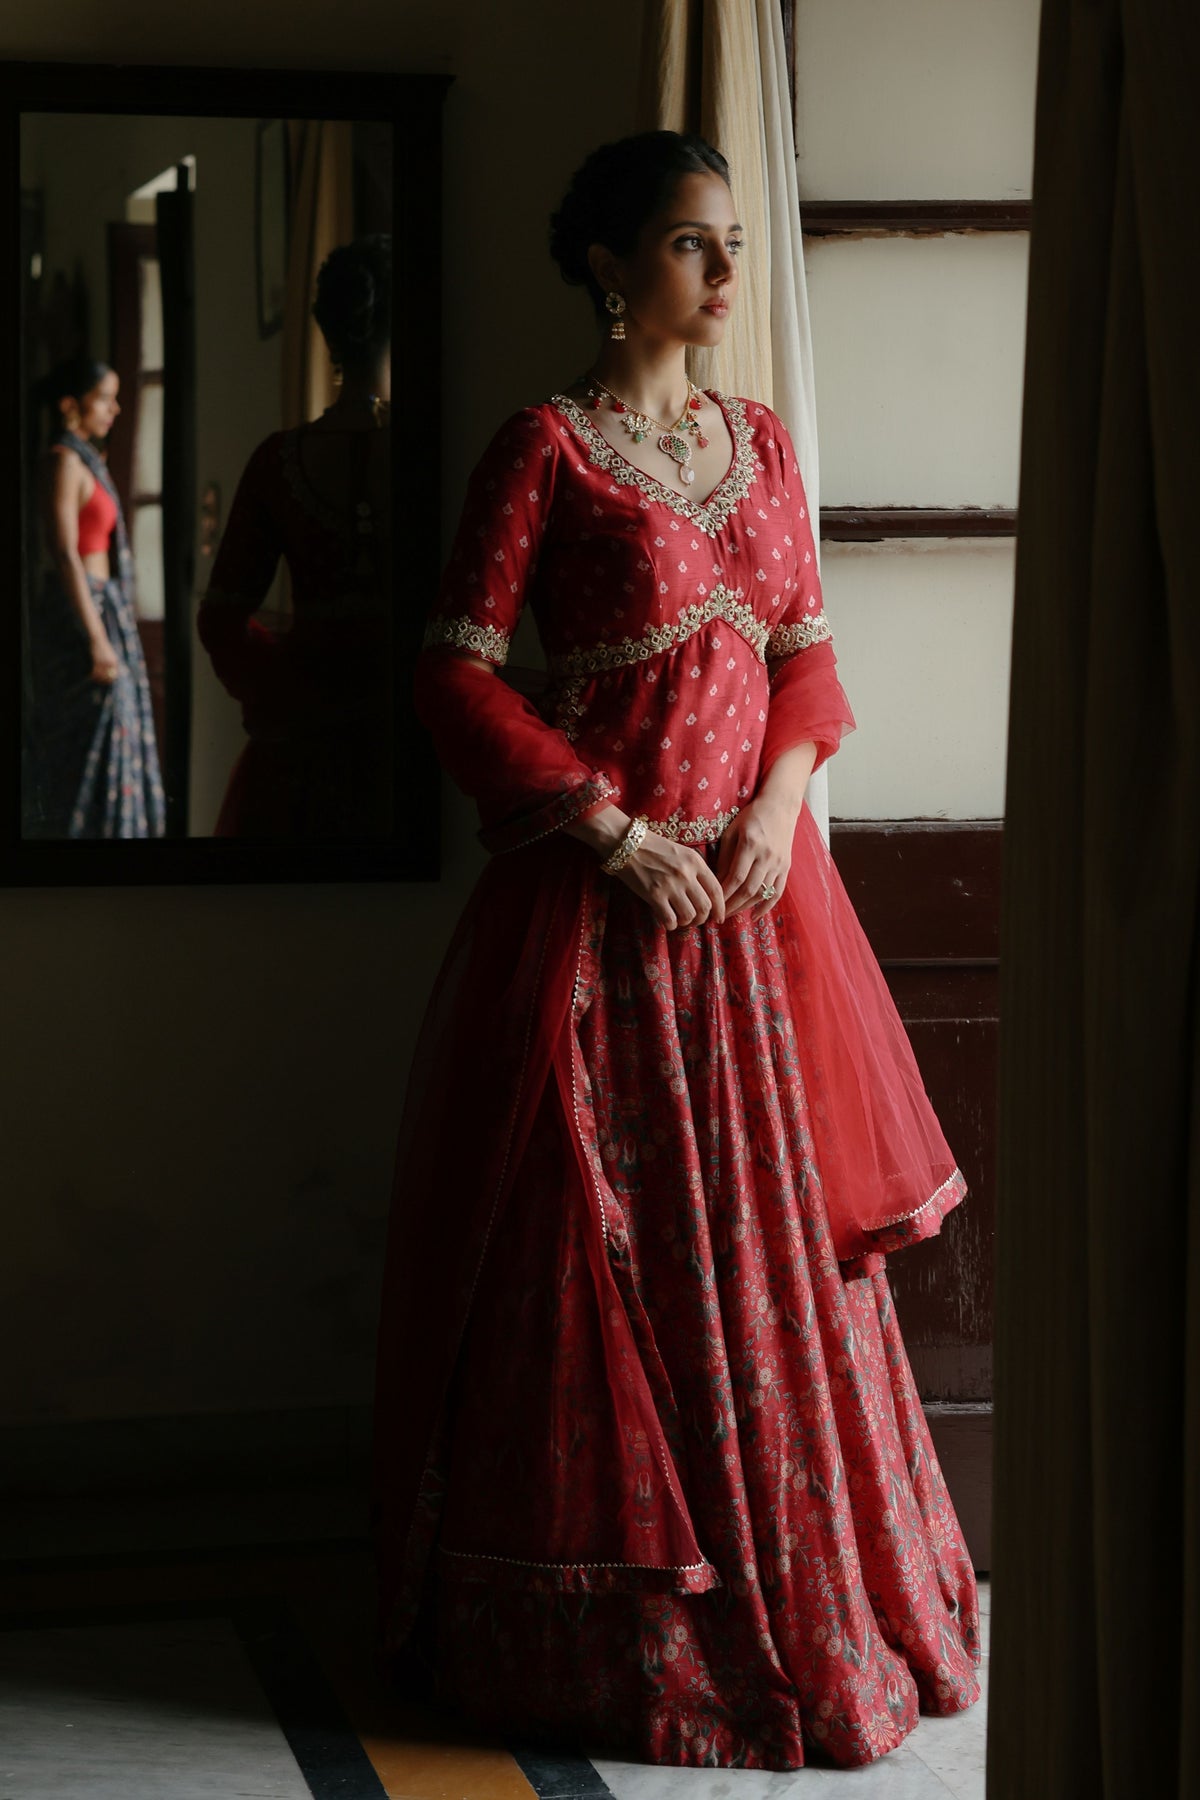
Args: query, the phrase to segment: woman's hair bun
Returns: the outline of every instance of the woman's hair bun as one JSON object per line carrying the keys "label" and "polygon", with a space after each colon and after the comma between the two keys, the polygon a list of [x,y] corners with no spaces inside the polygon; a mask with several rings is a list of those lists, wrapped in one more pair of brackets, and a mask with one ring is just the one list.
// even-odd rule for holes
{"label": "woman's hair bun", "polygon": [[676,182],[686,174],[713,173],[729,184],[729,168],[724,156],[699,135],[661,130],[636,134],[598,147],[576,170],[561,203],[550,219],[550,251],[566,283],[586,286],[598,311],[603,309],[604,295],[587,262],[588,248],[600,243],[619,256],[630,254],[646,221],[664,204]]}
{"label": "woman's hair bun", "polygon": [[381,233],[365,236],[331,251],[319,270],[312,313],[335,361],[345,365],[367,362],[389,344],[391,333],[392,279],[392,247],[390,234]]}
{"label": "woman's hair bun", "polygon": [[33,391],[36,398],[51,408],[56,407],[60,401],[69,397],[81,401],[85,395],[93,391],[112,372],[111,365],[80,352],[60,361],[35,384]]}

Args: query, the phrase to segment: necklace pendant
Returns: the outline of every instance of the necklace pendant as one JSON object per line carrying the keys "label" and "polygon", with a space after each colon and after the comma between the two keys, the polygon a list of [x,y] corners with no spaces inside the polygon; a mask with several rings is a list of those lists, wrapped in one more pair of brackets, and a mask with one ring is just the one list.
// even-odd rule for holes
{"label": "necklace pendant", "polygon": [[620,414],[624,414],[627,410],[626,406],[620,400],[614,400],[611,406],[611,410],[615,413]]}
{"label": "necklace pendant", "polygon": [[702,434],[698,433],[696,437],[696,442],[699,448],[704,449],[708,447],[710,440]]}
{"label": "necklace pendant", "polygon": [[680,470],[680,479],[686,485],[691,485],[695,479],[695,471],[689,465],[681,465]]}
{"label": "necklace pendant", "polygon": [[691,462],[691,446],[686,436],[677,431],[666,431],[658,439],[658,449],[682,466]]}

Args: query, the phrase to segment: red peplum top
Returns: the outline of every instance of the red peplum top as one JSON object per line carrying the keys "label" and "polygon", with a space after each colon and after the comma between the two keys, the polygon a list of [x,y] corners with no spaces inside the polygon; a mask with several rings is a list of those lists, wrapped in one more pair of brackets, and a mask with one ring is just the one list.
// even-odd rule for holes
{"label": "red peplum top", "polygon": [[91,497],[79,508],[78,523],[78,549],[80,554],[107,553],[117,518],[117,507],[112,497],[100,482],[95,481]]}

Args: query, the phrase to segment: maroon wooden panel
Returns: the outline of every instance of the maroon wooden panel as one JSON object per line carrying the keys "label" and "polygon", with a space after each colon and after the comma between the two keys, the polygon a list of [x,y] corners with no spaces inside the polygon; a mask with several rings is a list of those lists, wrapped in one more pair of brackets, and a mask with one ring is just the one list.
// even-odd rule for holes
{"label": "maroon wooden panel", "polygon": [[976,963],[998,956],[1002,829],[998,821],[833,821],[830,849],[876,956],[886,966],[890,960]]}
{"label": "maroon wooden panel", "polygon": [[810,236],[849,235],[871,232],[926,235],[973,231],[1020,232],[1030,230],[1032,211],[1031,201],[944,200],[838,201],[801,200],[800,208],[803,233]]}
{"label": "maroon wooden panel", "polygon": [[818,516],[821,541],[872,542],[895,539],[958,538],[1002,538],[1016,536],[1017,516],[1014,508],[972,506],[956,508],[890,506],[873,508],[853,507],[822,507]]}
{"label": "maroon wooden panel", "polygon": [[994,1224],[999,917],[1002,827],[993,821],[836,822],[830,831],[833,854],[912,1041],[927,1090],[971,1190],[968,1200],[948,1218],[938,1238],[889,1258],[889,1275],[908,1351],[924,1401],[961,1404],[986,1403],[991,1396],[992,1246]]}
{"label": "maroon wooden panel", "polygon": [[[963,1007],[958,1017],[927,1019],[897,1000],[931,1100],[971,1191],[966,1201],[948,1217],[938,1238],[889,1258],[891,1282],[909,1354],[923,1399],[963,1403],[991,1399],[992,1383],[993,1280],[992,1269],[995,1193],[995,1105],[998,1028],[996,1015],[997,977],[993,975],[991,1005],[973,1017]],[[945,990],[953,987],[953,973],[942,978]]]}
{"label": "maroon wooden panel", "polygon": [[951,1493],[955,1508],[976,1572],[987,1572],[991,1566],[992,1417],[990,1406],[929,1405],[925,1410],[936,1454]]}

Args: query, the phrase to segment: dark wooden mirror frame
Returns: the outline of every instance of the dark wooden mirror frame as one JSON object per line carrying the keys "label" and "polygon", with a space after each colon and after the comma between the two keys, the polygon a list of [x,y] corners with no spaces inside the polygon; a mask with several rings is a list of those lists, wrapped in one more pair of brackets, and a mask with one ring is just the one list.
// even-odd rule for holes
{"label": "dark wooden mirror frame", "polygon": [[[0,566],[6,601],[0,621],[0,884],[14,886],[191,884],[435,879],[440,871],[439,775],[430,744],[410,716],[410,673],[425,611],[440,571],[440,377],[441,109],[449,78],[441,75],[248,70],[0,62],[0,220],[10,262],[0,289],[0,371],[7,423],[0,435]],[[420,432],[397,434],[392,459],[393,516],[405,548],[396,558],[395,753],[396,833],[382,842],[283,844],[212,838],[62,842],[21,838],[21,659],[23,390],[21,314],[23,273],[20,255],[20,118],[34,112],[385,120],[393,131],[393,233],[402,262],[406,245],[417,248],[395,285],[393,308],[393,382],[404,412],[420,420]]]}

